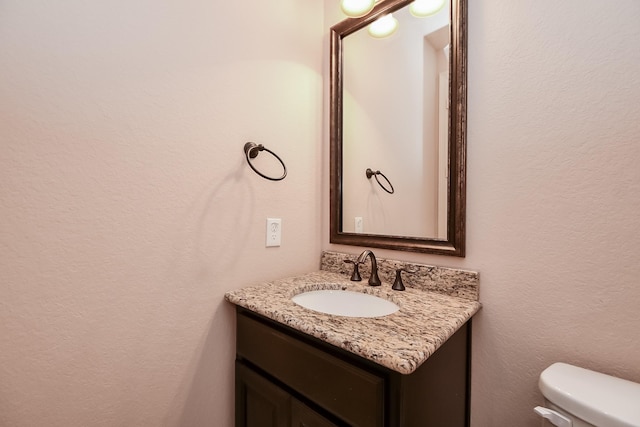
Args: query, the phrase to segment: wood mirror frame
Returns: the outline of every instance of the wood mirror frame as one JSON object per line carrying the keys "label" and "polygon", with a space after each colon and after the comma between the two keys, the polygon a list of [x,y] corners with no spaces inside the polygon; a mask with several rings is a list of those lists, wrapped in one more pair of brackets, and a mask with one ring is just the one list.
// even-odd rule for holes
{"label": "wood mirror frame", "polygon": [[465,253],[466,169],[466,103],[467,81],[466,75],[467,57],[466,47],[467,39],[467,0],[450,0],[450,74],[449,95],[450,99],[448,139],[449,159],[447,239],[397,236],[378,234],[347,233],[342,231],[343,217],[342,183],[343,171],[343,38],[365,27],[380,17],[409,5],[414,0],[380,0],[371,12],[363,17],[346,19],[330,28],[330,242],[332,243],[464,257]]}

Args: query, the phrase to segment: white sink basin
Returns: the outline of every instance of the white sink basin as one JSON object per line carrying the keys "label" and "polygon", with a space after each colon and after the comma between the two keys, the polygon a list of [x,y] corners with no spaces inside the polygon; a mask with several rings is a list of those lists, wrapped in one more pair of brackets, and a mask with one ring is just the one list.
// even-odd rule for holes
{"label": "white sink basin", "polygon": [[328,314],[352,317],[379,317],[388,315],[394,313],[399,310],[399,306],[392,302],[385,299],[368,294],[343,290],[316,290],[302,293],[294,296],[292,299],[295,303],[308,309]]}

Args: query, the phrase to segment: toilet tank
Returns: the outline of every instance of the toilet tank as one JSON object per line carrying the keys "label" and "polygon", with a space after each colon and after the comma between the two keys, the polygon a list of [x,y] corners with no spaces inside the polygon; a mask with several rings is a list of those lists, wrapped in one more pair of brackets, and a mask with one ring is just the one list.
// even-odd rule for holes
{"label": "toilet tank", "polygon": [[640,427],[640,384],[589,370],[564,363],[555,363],[543,371],[539,380],[539,388],[546,399],[552,404],[581,420],[598,427]]}

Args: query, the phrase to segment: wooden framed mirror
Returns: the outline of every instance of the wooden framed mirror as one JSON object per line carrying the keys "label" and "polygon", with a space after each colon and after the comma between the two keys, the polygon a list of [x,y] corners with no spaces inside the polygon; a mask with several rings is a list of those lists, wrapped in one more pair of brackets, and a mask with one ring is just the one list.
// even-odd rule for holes
{"label": "wooden framed mirror", "polygon": [[[330,243],[401,250],[463,257],[465,253],[466,139],[466,39],[467,0],[448,0],[439,18],[415,18],[407,12],[413,0],[380,0],[370,13],[362,17],[345,19],[331,28],[330,67]],[[369,37],[367,27],[378,19],[392,13],[400,22],[399,30],[386,40]],[[388,189],[381,188],[370,170],[383,174],[379,181]],[[388,184],[396,190],[391,195]],[[371,41],[357,40],[368,37]]]}

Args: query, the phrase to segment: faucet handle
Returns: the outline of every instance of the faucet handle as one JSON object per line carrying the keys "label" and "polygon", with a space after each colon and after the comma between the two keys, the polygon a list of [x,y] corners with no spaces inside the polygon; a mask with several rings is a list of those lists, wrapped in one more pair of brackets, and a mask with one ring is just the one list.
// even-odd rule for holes
{"label": "faucet handle", "polygon": [[396,270],[396,279],[391,287],[394,291],[403,291],[405,290],[404,283],[402,283],[402,273],[403,271],[410,274],[417,273],[417,271],[415,270],[409,270],[405,268],[399,268],[397,269]]}
{"label": "faucet handle", "polygon": [[394,283],[392,286],[393,291],[394,290],[403,291],[405,290],[404,282],[403,284],[402,277],[402,273],[403,271],[412,274],[410,273],[415,273],[415,271],[408,270],[405,268],[398,268],[400,269],[396,269],[396,275]]}
{"label": "faucet handle", "polygon": [[403,283],[401,273],[406,270],[401,268],[400,269],[396,269],[396,273],[395,280],[392,286],[392,290],[404,291],[405,287]]}
{"label": "faucet handle", "polygon": [[342,262],[349,264],[353,264],[354,265],[354,269],[352,275],[350,279],[352,281],[361,281],[362,279],[359,272],[359,262],[346,259]]}

